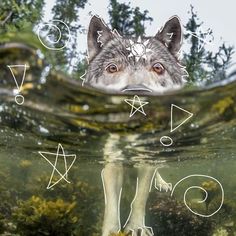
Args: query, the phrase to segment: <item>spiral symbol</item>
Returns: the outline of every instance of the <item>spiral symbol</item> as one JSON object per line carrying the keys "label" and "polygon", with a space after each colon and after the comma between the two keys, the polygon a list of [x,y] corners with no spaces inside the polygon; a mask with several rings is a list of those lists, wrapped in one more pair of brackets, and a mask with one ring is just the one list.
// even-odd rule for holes
{"label": "spiral symbol", "polygon": [[188,209],[190,211],[194,214],[203,217],[210,217],[217,213],[221,208],[223,204],[224,200],[224,191],[221,183],[215,178],[207,175],[194,174],[183,178],[177,182],[174,186],[172,190],[171,195],[172,196],[178,184],[187,179],[193,177],[202,177],[209,178],[215,181],[219,184],[221,191],[221,202],[218,208],[213,213],[209,214],[202,214],[198,213],[190,208],[186,201],[186,196],[188,192],[189,191],[193,189],[199,189],[204,192],[205,197],[204,198],[203,200],[198,201],[198,203],[201,203],[206,202],[207,198],[208,200],[208,194],[207,190],[200,186],[192,186],[186,189],[184,193],[184,203],[185,205]]}
{"label": "spiral symbol", "polygon": [[[65,48],[69,42],[71,37],[71,35],[70,30],[67,24],[60,20],[52,20],[51,22],[47,23],[43,23],[39,25],[37,34],[38,36],[39,41],[41,42],[44,47],[50,50],[61,50]],[[63,43],[62,36],[62,30],[66,30],[67,32],[67,38]],[[56,35],[55,33],[52,32],[56,32]]]}

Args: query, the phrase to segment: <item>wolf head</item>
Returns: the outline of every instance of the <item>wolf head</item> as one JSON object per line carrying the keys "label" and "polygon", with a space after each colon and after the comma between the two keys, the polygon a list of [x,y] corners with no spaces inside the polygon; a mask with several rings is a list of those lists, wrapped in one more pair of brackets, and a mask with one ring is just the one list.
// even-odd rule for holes
{"label": "wolf head", "polygon": [[178,62],[178,54],[180,50],[182,39],[182,34],[180,22],[177,17],[172,17],[154,37],[133,38],[122,36],[115,30],[111,31],[101,18],[93,16],[90,22],[87,39],[88,45],[88,55],[89,65],[85,81],[90,86],[111,92],[117,92],[134,90],[147,91],[158,93],[179,88],[183,85],[184,80],[183,77],[186,76],[186,71]]}

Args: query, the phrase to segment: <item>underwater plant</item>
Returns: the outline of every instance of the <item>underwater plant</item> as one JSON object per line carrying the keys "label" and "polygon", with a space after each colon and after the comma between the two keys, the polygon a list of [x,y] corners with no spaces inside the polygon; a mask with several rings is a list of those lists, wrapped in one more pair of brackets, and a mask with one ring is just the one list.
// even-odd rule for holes
{"label": "underwater plant", "polygon": [[24,183],[28,181],[27,180],[29,176],[30,167],[32,166],[32,162],[28,160],[21,160],[19,164],[19,166],[21,173],[22,179]]}
{"label": "underwater plant", "polygon": [[[40,197],[46,199],[52,200],[58,198],[62,199],[68,202],[76,202],[74,210],[75,213],[78,217],[78,230],[77,235],[84,235],[86,234],[91,235],[96,233],[100,233],[101,227],[96,224],[96,222],[100,222],[100,218],[104,216],[100,213],[103,213],[102,206],[104,202],[102,193],[97,188],[93,187],[86,182],[78,179],[72,179],[71,184],[63,182],[61,182],[49,189],[45,189],[48,183],[48,176],[42,175],[36,179],[37,183],[32,186],[31,192]],[[91,222],[95,222],[92,225]],[[55,181],[57,180],[55,177]]]}
{"label": "underwater plant", "polygon": [[32,162],[28,160],[21,160],[19,166],[20,167],[23,169],[28,169],[31,165],[32,167]]}
{"label": "underwater plant", "polygon": [[151,213],[150,216],[150,220],[149,224],[153,226],[154,235],[173,236],[181,235],[182,236],[211,236],[213,230],[215,226],[213,220],[209,218],[203,218],[191,213],[182,202],[180,202],[175,199],[170,197],[165,194],[161,193],[155,193],[157,194],[152,193],[151,200],[149,204],[149,208]]}
{"label": "underwater plant", "polygon": [[220,100],[212,106],[212,111],[215,112],[221,117],[225,120],[227,121],[233,118],[235,115],[236,110],[235,105],[235,101],[233,97],[229,96],[225,98]]}
{"label": "underwater plant", "polygon": [[120,233],[112,233],[108,236],[131,236],[131,234],[130,233],[126,234],[122,232],[118,232]]}
{"label": "underwater plant", "polygon": [[74,214],[74,210],[76,203],[74,202],[71,203],[65,202],[61,199],[57,199],[56,201],[48,201],[40,197],[32,196],[29,200],[20,202],[17,209],[13,213],[14,221],[15,219],[17,233],[20,233],[20,235],[28,236],[45,235],[70,236],[75,235],[75,230],[78,219]]}
{"label": "underwater plant", "polygon": [[10,174],[6,170],[4,171],[0,171],[0,217],[1,219],[1,216],[3,221],[10,218],[11,216],[11,209],[16,203],[17,196],[16,191],[12,185],[11,187],[11,181]]}
{"label": "underwater plant", "polygon": [[0,234],[2,234],[5,230],[4,218],[0,213]]}
{"label": "underwater plant", "polygon": [[220,190],[219,185],[215,182],[211,180],[209,181],[204,181],[201,185],[201,187],[205,189],[207,191],[208,195],[206,199],[205,198],[205,193],[202,193],[202,198],[205,199],[206,209],[207,213],[208,212],[210,203],[219,195]]}

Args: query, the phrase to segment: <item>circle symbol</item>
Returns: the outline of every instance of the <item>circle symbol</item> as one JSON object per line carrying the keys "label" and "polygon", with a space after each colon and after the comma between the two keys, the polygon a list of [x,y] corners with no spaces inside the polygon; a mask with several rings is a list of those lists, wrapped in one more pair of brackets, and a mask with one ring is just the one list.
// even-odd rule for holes
{"label": "circle symbol", "polygon": [[[40,24],[38,30],[38,38],[44,47],[50,50],[61,50],[65,48],[70,40],[71,36],[70,30],[67,24],[60,20],[52,20],[51,22],[47,23]],[[68,39],[66,39],[64,43],[62,40],[62,30],[66,30],[67,31]],[[51,46],[47,45],[50,44]],[[56,34],[56,39],[55,37]]]}
{"label": "circle symbol", "polygon": [[132,54],[135,56],[143,56],[145,54],[146,50],[145,46],[143,44],[139,43],[136,43],[132,45],[131,48]]}
{"label": "circle symbol", "polygon": [[15,101],[18,105],[22,105],[24,102],[24,96],[23,96],[19,94],[15,96]]}
{"label": "circle symbol", "polygon": [[160,138],[160,142],[162,145],[167,147],[172,145],[173,143],[172,137],[171,139],[169,136],[163,136]]}

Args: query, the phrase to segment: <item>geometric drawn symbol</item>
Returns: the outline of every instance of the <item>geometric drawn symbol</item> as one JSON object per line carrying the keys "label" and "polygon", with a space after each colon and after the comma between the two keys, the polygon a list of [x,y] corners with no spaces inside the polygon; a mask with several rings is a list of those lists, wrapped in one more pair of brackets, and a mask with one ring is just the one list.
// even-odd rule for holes
{"label": "geometric drawn symbol", "polygon": [[[210,29],[208,29],[208,30],[200,34],[202,35],[200,37],[199,34],[195,32],[189,31],[187,31],[187,33],[198,39],[198,48],[197,52],[200,52],[201,50],[206,44],[211,45],[212,45],[212,42],[214,39],[213,35],[210,33],[212,33]],[[202,32],[202,30],[199,30],[199,32]]]}
{"label": "geometric drawn symbol", "polygon": [[172,137],[171,139],[169,136],[163,136],[160,138],[160,142],[163,146],[167,146],[167,147],[172,145],[173,143]]}
{"label": "geometric drawn symbol", "polygon": [[158,186],[155,182],[155,188],[161,192],[163,190],[167,192],[172,190],[172,183],[165,183],[165,185],[161,184],[161,182]]}
{"label": "geometric drawn symbol", "polygon": [[173,32],[171,33],[167,33],[167,34],[169,37],[168,41],[171,41],[172,38],[174,33]]}
{"label": "geometric drawn symbol", "polygon": [[140,60],[141,58],[146,59],[147,59],[147,57],[146,53],[150,52],[152,50],[148,48],[147,47],[147,46],[149,42],[149,40],[146,40],[146,41],[142,43],[141,37],[138,37],[138,38],[137,42],[135,42],[131,40],[129,40],[130,44],[130,46],[125,49],[131,52],[130,53],[128,57],[135,57],[136,62]]}
{"label": "geometric drawn symbol", "polygon": [[18,105],[22,105],[24,102],[24,96],[23,96],[19,94],[18,93],[15,97],[15,101]]}
{"label": "geometric drawn symbol", "polygon": [[184,50],[180,49],[177,54],[178,60],[178,61],[182,60],[183,56],[183,51]]}
{"label": "geometric drawn symbol", "polygon": [[[15,97],[15,100],[18,105],[22,105],[24,102],[24,98],[23,96],[19,94],[21,92],[22,86],[24,82],[26,71],[26,70],[29,66],[28,67],[25,63],[24,65],[7,65],[7,66],[10,70],[15,83],[17,88],[18,93]],[[19,78],[20,82],[19,84],[16,78],[14,68],[23,68],[23,74],[21,79],[20,80]]]}
{"label": "geometric drawn symbol", "polygon": [[[133,99],[125,99],[124,101],[132,107],[130,114],[130,118],[131,117],[138,111],[144,115],[146,116],[146,113],[144,111],[143,106],[147,105],[150,102],[145,102],[141,101],[139,97],[136,94]],[[136,107],[135,104],[138,104]]]}
{"label": "geometric drawn symbol", "polygon": [[184,74],[182,75],[181,76],[183,82],[187,82],[188,81],[184,78],[187,77],[188,79],[189,75],[189,74],[187,70],[186,71],[186,67],[178,63],[177,64],[180,68]]}
{"label": "geometric drawn symbol", "polygon": [[83,82],[82,81],[82,86],[84,86],[84,83],[86,79],[85,77],[87,73],[87,72],[86,70],[84,74],[80,76],[80,78]]}
{"label": "geometric drawn symbol", "polygon": [[[180,107],[175,105],[176,104],[171,104],[171,128],[170,132],[172,132],[178,128],[182,125],[193,116],[193,113],[190,112]],[[175,127],[173,129],[173,116],[174,108],[178,108],[177,109],[182,111],[188,115],[188,117]]]}
{"label": "geometric drawn symbol", "polygon": [[[63,179],[64,180],[68,183],[70,183],[70,181],[68,181],[68,173],[74,163],[76,159],[76,155],[74,154],[66,155],[64,151],[64,149],[60,143],[59,143],[57,148],[57,152],[56,153],[46,152],[38,152],[53,168],[50,179],[47,186],[47,189],[49,189],[56,185],[58,183]],[[57,168],[56,169],[58,160],[59,157],[63,157],[64,161],[64,162],[65,171],[63,175]],[[56,182],[52,183],[52,180],[56,171],[60,176],[60,177]],[[45,156],[50,155],[56,156],[54,164]],[[67,157],[73,157],[73,159],[71,163],[68,168],[67,161]]]}
{"label": "geometric drawn symbol", "polygon": [[[45,48],[52,50],[61,50],[67,46],[71,38],[71,35],[70,30],[67,24],[60,20],[52,20],[51,23],[41,23],[38,27],[38,31],[37,33],[39,41],[40,41]],[[64,29],[67,31],[67,38],[64,43],[62,41],[62,45],[60,45],[62,37],[62,33],[61,30]],[[55,32],[56,32],[57,38],[53,37],[55,36]],[[60,29],[59,27],[58,25],[60,25]],[[55,22],[56,24],[52,23]],[[49,43],[50,45],[50,46],[48,45]]]}
{"label": "geometric drawn symbol", "polygon": [[[167,38],[167,42],[170,43],[172,40],[172,38],[174,34],[173,32],[171,33],[166,33],[169,38],[168,40]],[[168,44],[166,43],[165,44],[165,45],[168,49]]]}
{"label": "geometric drawn symbol", "polygon": [[[157,190],[161,192],[163,190],[167,192],[172,190],[172,183],[168,183],[164,180],[162,178],[158,171],[158,169],[156,169],[153,175],[151,185],[152,187],[153,180],[155,177],[154,186]],[[149,191],[150,192],[151,190],[151,186]]]}
{"label": "geometric drawn symbol", "polygon": [[218,208],[213,213],[209,214],[202,214],[198,213],[191,209],[191,208],[186,201],[186,196],[189,190],[195,189],[199,189],[204,192],[205,196],[206,197],[202,200],[199,200],[198,203],[201,203],[206,202],[207,199],[209,194],[208,194],[207,190],[200,186],[192,186],[186,189],[184,193],[184,203],[185,205],[188,209],[190,211],[194,214],[203,217],[210,217],[217,213],[221,208],[223,204],[224,200],[224,190],[222,184],[215,178],[211,176],[199,174],[194,174],[187,176],[178,181],[174,186],[171,193],[171,198],[177,186],[183,181],[189,178],[196,177],[200,177],[209,178],[215,181],[219,184],[221,191],[221,202]]}
{"label": "geometric drawn symbol", "polygon": [[103,31],[97,31],[98,36],[97,39],[97,43],[100,43],[100,47],[103,47],[103,41],[101,39],[103,35],[103,33],[102,35]]}

